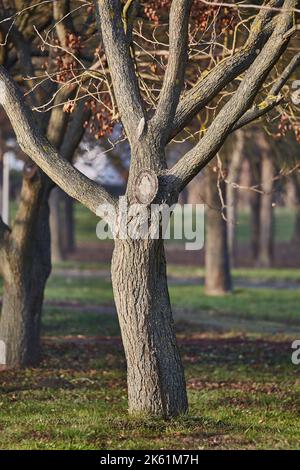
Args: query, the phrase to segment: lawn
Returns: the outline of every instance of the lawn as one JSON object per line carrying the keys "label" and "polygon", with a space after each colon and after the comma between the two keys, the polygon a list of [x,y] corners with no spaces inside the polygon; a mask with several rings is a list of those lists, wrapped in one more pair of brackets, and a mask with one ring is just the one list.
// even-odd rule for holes
{"label": "lawn", "polygon": [[38,368],[19,371],[15,373],[7,371],[1,374],[0,448],[23,449],[230,449],[286,449],[299,448],[300,433],[298,412],[300,403],[299,397],[300,387],[299,369],[290,363],[290,342],[287,338],[253,337],[244,335],[201,333],[191,336],[179,335],[179,341],[186,371],[190,408],[189,414],[183,418],[166,421],[147,418],[128,418],[127,413],[125,363],[120,341],[115,337],[107,338],[65,337],[61,338],[49,337],[44,340],[44,360]]}
{"label": "lawn", "polygon": [[[127,416],[126,381],[125,363],[118,324],[113,305],[112,292],[106,266],[102,266],[103,273],[98,278],[95,269],[92,277],[53,274],[47,286],[43,322],[43,360],[39,367],[22,370],[1,372],[0,425],[0,449],[254,449],[289,449],[300,448],[300,422],[298,414],[300,403],[300,367],[291,363],[291,341],[300,337],[300,289],[283,289],[248,287],[236,289],[233,295],[222,297],[206,297],[200,285],[190,283],[184,267],[171,266],[171,279],[183,279],[183,285],[171,284],[170,291],[175,314],[177,332],[186,372],[190,407],[189,415],[178,419],[166,421],[141,417],[132,419]],[[299,270],[285,270],[281,279],[280,272],[267,270],[260,273],[262,281],[275,282],[282,279],[291,284],[299,281]],[[257,280],[258,272],[236,270],[235,279]],[[201,277],[201,272],[188,270],[189,277]],[[69,275],[75,267],[75,263],[67,265]],[[80,264],[80,268],[91,269],[92,265]]]}

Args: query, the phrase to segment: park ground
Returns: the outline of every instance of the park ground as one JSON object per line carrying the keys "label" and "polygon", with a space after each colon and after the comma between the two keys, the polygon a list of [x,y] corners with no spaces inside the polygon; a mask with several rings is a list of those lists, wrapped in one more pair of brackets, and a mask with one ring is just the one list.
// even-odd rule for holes
{"label": "park ground", "polygon": [[[223,297],[206,297],[203,291],[203,269],[195,264],[176,264],[176,249],[171,249],[169,272],[170,292],[179,344],[185,368],[190,406],[189,415],[168,421],[144,417],[127,417],[126,369],[109,276],[109,266],[103,253],[104,245],[98,244],[99,261],[86,260],[84,247],[95,240],[95,221],[79,209],[77,215],[80,228],[77,234],[80,251],[67,261],[55,266],[47,286],[43,322],[43,359],[38,367],[15,371],[0,371],[0,449],[262,449],[300,449],[300,366],[293,365],[291,359],[293,341],[300,338],[300,269],[290,267],[261,270],[246,267],[233,270],[235,289],[233,294]],[[291,223],[290,215],[279,211],[277,219],[277,242],[288,249]],[[242,244],[247,234],[246,221],[239,228],[239,238]]]}

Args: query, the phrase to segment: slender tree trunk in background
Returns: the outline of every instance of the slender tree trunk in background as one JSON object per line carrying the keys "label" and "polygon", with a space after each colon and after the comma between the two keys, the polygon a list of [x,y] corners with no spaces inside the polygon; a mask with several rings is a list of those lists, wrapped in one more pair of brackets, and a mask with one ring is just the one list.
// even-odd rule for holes
{"label": "slender tree trunk in background", "polygon": [[128,378],[128,396],[130,413],[147,413],[164,416],[175,416],[187,411],[187,398],[183,368],[177,346],[167,284],[166,269],[163,240],[116,240],[112,263],[112,279],[115,299],[127,362]]}
{"label": "slender tree trunk in background", "polygon": [[237,253],[236,229],[237,221],[237,192],[238,190],[235,186],[239,180],[243,160],[244,136],[244,132],[240,130],[235,131],[234,150],[231,158],[229,161],[228,183],[226,187],[227,213],[227,219],[228,241],[229,251],[231,264],[232,266]]}
{"label": "slender tree trunk in background", "polygon": [[1,154],[1,147],[0,149],[0,214],[2,214],[2,200],[3,182],[3,159],[2,161],[3,156]]}
{"label": "slender tree trunk in background", "polygon": [[259,139],[261,150],[261,188],[263,192],[260,196],[260,211],[259,215],[260,219],[259,228],[260,226],[259,237],[259,246],[256,264],[260,267],[271,267],[273,263],[274,228],[274,213],[272,205],[273,201],[273,179],[275,175],[275,170],[270,147],[266,139],[265,135],[261,134]]}
{"label": "slender tree trunk in background", "polygon": [[[218,177],[217,173],[208,168],[206,172],[205,185],[205,201],[207,205],[206,210],[205,233],[205,292],[209,295],[224,295],[232,290],[232,285],[227,236],[227,223],[222,216],[222,207],[217,183]],[[224,181],[220,181],[220,189],[225,197],[225,185]]]}
{"label": "slender tree trunk in background", "polygon": [[5,261],[2,271],[4,283],[3,303],[0,324],[0,340],[5,344],[5,355],[2,348],[1,362],[9,367],[26,366],[37,363],[40,353],[40,326],[44,291],[45,285],[51,270],[49,217],[48,196],[40,180],[33,182],[24,180],[21,195],[21,203],[16,219],[16,223],[5,247]]}
{"label": "slender tree trunk in background", "polygon": [[53,188],[50,198],[50,217],[51,239],[51,248],[52,262],[60,262],[65,259],[65,255],[63,243],[63,224],[66,222],[63,220],[62,207],[62,191],[58,188]]}
{"label": "slender tree trunk in background", "polygon": [[293,177],[294,184],[295,188],[295,218],[294,229],[292,238],[292,242],[296,243],[300,243],[300,174],[297,172]]}
{"label": "slender tree trunk in background", "polygon": [[74,225],[74,200],[71,198],[58,188],[56,188],[51,192],[50,203],[50,216],[51,238],[51,244],[52,262],[61,262],[66,258],[66,254],[73,252],[75,248]]}
{"label": "slender tree trunk in background", "polygon": [[[251,191],[249,200],[250,204],[250,221],[251,239],[250,239],[252,259],[257,260],[259,249],[260,227],[260,207],[261,197],[260,193],[255,191]],[[251,176],[251,186],[257,186],[260,182],[260,178],[261,166],[259,161],[254,162],[250,160]]]}
{"label": "slender tree trunk in background", "polygon": [[191,181],[187,187],[187,194],[188,192],[187,202],[190,204],[203,204],[205,201],[205,179],[204,174],[200,173]]}
{"label": "slender tree trunk in background", "polygon": [[63,211],[64,219],[62,227],[63,231],[63,246],[66,253],[71,253],[75,251],[75,230],[74,207],[74,201],[71,197],[64,193],[63,206]]}

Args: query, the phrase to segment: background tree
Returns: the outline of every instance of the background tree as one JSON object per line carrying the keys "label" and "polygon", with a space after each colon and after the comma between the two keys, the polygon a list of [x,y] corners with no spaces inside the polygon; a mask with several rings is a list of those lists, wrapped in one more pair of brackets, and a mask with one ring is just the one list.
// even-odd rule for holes
{"label": "background tree", "polygon": [[[53,186],[52,181],[27,159],[23,174],[23,183],[16,218],[11,228],[5,227],[2,221],[3,236],[1,240],[1,259],[0,270],[4,280],[4,291],[0,327],[0,339],[6,344],[6,357],[1,359],[10,367],[35,363],[39,359],[40,347],[40,323],[45,285],[51,270],[50,247],[49,214],[48,199]],[[53,8],[44,3],[38,8],[42,10],[31,9],[27,2],[18,1],[16,10],[12,1],[1,5],[1,19],[0,27],[5,40],[1,49],[3,63],[18,80],[19,69],[27,77],[26,84],[35,92],[29,94],[31,104],[36,107],[53,97],[54,92],[56,106],[43,116],[41,128],[43,129],[52,145],[61,149],[62,156],[70,160],[84,132],[83,126],[89,112],[79,104],[70,119],[70,115],[64,112],[63,107],[58,105],[76,90],[66,90],[60,85],[52,83],[47,87],[42,86],[36,89],[35,76],[39,74],[46,59],[38,48],[37,35],[32,28],[34,23],[42,30],[52,22],[54,27],[60,20],[57,34],[62,42],[66,42],[69,34],[66,29],[64,17],[70,2],[55,2]],[[10,20],[6,20],[10,14]],[[19,14],[24,11],[24,15]]]}

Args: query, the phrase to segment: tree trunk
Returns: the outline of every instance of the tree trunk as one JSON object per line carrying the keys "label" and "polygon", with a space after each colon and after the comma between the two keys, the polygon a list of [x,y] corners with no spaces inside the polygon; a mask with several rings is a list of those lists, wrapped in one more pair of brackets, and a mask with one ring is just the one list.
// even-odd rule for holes
{"label": "tree trunk", "polygon": [[74,208],[74,201],[71,197],[64,193],[64,201],[63,199],[64,207],[64,219],[62,227],[63,233],[63,245],[65,253],[70,253],[74,252],[75,248],[75,231]]}
{"label": "tree trunk", "polygon": [[61,205],[62,199],[62,191],[58,188],[53,188],[50,198],[50,217],[51,239],[51,248],[52,262],[60,262],[64,260],[65,256],[63,242],[63,231],[62,227],[64,222],[62,215],[62,209]]}
{"label": "tree trunk", "polygon": [[236,257],[237,251],[236,230],[237,220],[237,189],[235,186],[239,180],[243,160],[244,136],[244,132],[240,130],[235,131],[234,148],[232,156],[229,162],[228,182],[226,189],[227,211],[227,217],[228,221],[227,225],[228,235],[228,242],[231,265],[232,265]]}
{"label": "tree trunk", "polygon": [[[256,261],[258,256],[259,250],[260,224],[260,208],[261,196],[259,192],[252,190],[249,193],[250,217],[250,245],[252,258]],[[259,187],[261,180],[261,161],[259,153],[259,150],[255,144],[254,148],[251,146],[250,152],[247,156],[249,162],[250,178],[250,185],[254,187]],[[256,134],[254,133],[251,138],[256,142]],[[255,135],[255,141],[254,139],[254,135]]]}
{"label": "tree trunk", "polygon": [[186,389],[183,369],[177,346],[167,284],[164,248],[162,240],[116,240],[112,263],[112,281],[127,362],[128,376],[128,391],[129,411],[133,414],[145,413],[151,415],[168,417],[178,415],[187,411],[187,402]]}
{"label": "tree trunk", "polygon": [[[209,295],[224,295],[232,290],[232,285],[227,236],[227,223],[222,216],[222,208],[217,183],[217,173],[208,168],[206,174],[205,189],[206,205],[207,203],[205,229],[206,234],[205,239],[205,292]],[[225,185],[224,181],[220,181],[220,189],[225,197]]]}
{"label": "tree trunk", "polygon": [[294,229],[292,238],[292,242],[296,243],[300,243],[300,175],[298,172],[294,175],[293,179],[295,188],[295,218]]}
{"label": "tree trunk", "polygon": [[261,180],[263,193],[260,197],[260,211],[259,215],[260,219],[259,226],[260,227],[259,234],[259,246],[256,264],[260,267],[271,267],[273,263],[274,228],[273,199],[273,179],[275,174],[275,170],[268,143],[266,142],[265,146],[262,142],[261,149],[261,158],[262,156],[261,165]]}
{"label": "tree trunk", "polygon": [[0,334],[1,348],[0,362],[9,367],[27,366],[34,364],[38,361],[40,353],[40,327],[44,288],[51,270],[50,248],[49,211],[46,193],[38,184],[32,187],[26,181],[23,185],[20,207],[15,223],[6,248],[6,259],[3,271],[4,283],[4,289],[2,310],[0,322]]}
{"label": "tree trunk", "polygon": [[253,191],[250,195],[250,215],[251,237],[251,251],[253,259],[257,260],[258,255],[259,251],[260,226],[260,202],[261,198],[258,192]]}
{"label": "tree trunk", "polygon": [[3,156],[1,154],[1,146],[0,148],[0,214],[2,214],[2,201],[3,183]]}

